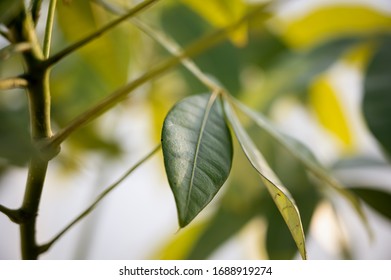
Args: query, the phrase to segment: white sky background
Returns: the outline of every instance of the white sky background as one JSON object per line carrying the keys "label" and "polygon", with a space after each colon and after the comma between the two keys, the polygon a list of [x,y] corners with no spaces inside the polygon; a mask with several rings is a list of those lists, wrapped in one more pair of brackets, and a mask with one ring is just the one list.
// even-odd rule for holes
{"label": "white sky background", "polygon": [[[99,259],[143,259],[152,257],[154,252],[167,240],[177,232],[178,227],[174,200],[166,180],[159,175],[154,177],[161,160],[161,151],[157,156],[141,167],[101,203],[92,215],[78,225],[57,242],[50,251],[42,256],[43,259],[72,259],[76,258]],[[101,189],[115,180],[129,167],[150,151],[155,143],[150,143],[148,121],[150,109],[139,105],[130,110],[117,109],[104,116],[102,126],[110,126],[114,120],[118,129],[116,133],[123,135],[138,135],[127,139],[124,144],[128,152],[127,156],[115,162],[106,162],[100,156],[92,155],[93,160],[80,157],[80,174],[71,178],[63,176],[53,162],[50,167],[41,206],[41,212],[38,221],[38,237],[40,241],[46,241],[60,230],[83,209],[88,201],[92,202]],[[346,233],[352,230],[355,234],[351,241],[358,258],[380,259],[391,257],[391,226],[389,222],[370,211],[369,216],[376,238],[371,244],[362,226],[350,209],[341,203],[347,225]],[[338,258],[338,243],[333,229],[335,225],[330,217],[330,208],[325,204],[317,213],[318,218],[311,229],[311,234],[307,237],[309,257],[313,259]],[[0,188],[0,202],[11,207],[18,207],[23,194],[26,174],[25,170],[15,169],[1,182],[5,187]],[[10,222],[4,215],[0,215],[0,259],[20,259],[18,227]],[[349,1],[325,0],[319,1],[295,0],[280,12],[287,16],[297,16],[320,3],[361,3],[374,6],[384,11],[391,12],[391,1],[387,0],[372,1],[368,0],[353,0]],[[211,257],[213,258],[228,259],[259,257],[259,255],[243,250],[249,247],[248,242],[253,237],[244,233],[233,239]],[[320,142],[323,136],[322,132],[312,131],[312,124],[300,110],[292,110],[289,117],[283,117],[290,122],[280,122],[281,127],[289,133],[295,134],[297,126],[303,126],[303,120],[307,121],[308,134],[314,133]],[[352,69],[346,69],[337,75],[344,83],[341,87],[352,89],[358,94],[361,90],[356,86],[361,76]],[[390,170],[373,176],[391,182]],[[363,146],[375,152],[377,148],[371,140],[365,140]],[[318,156],[326,156],[333,147],[328,147],[326,143]],[[354,100],[353,114],[358,110],[359,100]],[[88,253],[80,253],[87,246],[91,249]],[[80,234],[90,232],[82,241]]]}

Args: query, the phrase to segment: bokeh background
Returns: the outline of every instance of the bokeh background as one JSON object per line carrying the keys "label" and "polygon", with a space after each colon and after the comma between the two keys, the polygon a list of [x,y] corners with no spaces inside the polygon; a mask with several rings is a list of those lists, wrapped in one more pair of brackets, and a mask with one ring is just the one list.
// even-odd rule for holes
{"label": "bokeh background", "polygon": [[[286,134],[302,142],[330,172],[346,186],[354,189],[364,199],[372,199],[372,203],[364,205],[373,234],[372,239],[354,211],[338,194],[321,191],[321,183],[310,176],[300,162],[249,123],[247,129],[275,171],[291,192],[298,205],[306,232],[309,259],[391,259],[391,215],[390,116],[384,113],[391,105],[391,94],[364,110],[365,96],[369,96],[367,85],[369,75],[391,75],[391,2],[387,0],[333,1],[292,0],[288,1],[272,1],[268,12],[238,29],[220,44],[193,59],[202,71],[212,76],[234,96],[252,108],[263,112]],[[282,259],[299,258],[287,227],[236,143],[232,174],[211,204],[188,227],[179,230],[174,199],[166,178],[161,151],[135,171],[86,218],[71,230],[43,255],[42,259],[173,259],[191,258],[202,259]],[[61,154],[50,163],[38,220],[37,234],[39,241],[46,242],[90,204],[98,194],[158,144],[164,117],[175,103],[186,96],[205,92],[207,88],[182,66],[136,89],[127,99],[91,124],[74,134],[63,144]],[[70,56],[53,68],[51,76],[52,109],[54,132],[65,126],[69,121],[120,86],[142,74],[170,55],[164,48],[142,32],[130,22],[126,22]],[[185,0],[171,1],[162,0],[139,17],[141,21],[154,28],[184,47],[212,31],[240,18],[255,5],[265,1],[248,0],[208,1]],[[17,209],[23,197],[30,147],[26,93],[21,90],[8,90],[0,92],[0,204]],[[117,16],[112,12],[123,11],[139,1],[97,0],[93,1],[59,0],[54,26],[52,54],[83,37]],[[0,215],[0,259],[20,259],[19,230],[6,216]],[[7,77],[23,73],[22,56],[8,52],[6,41],[0,38],[0,76]],[[37,30],[42,37],[47,7],[45,0]],[[385,90],[391,90],[391,81],[383,79],[377,83]],[[383,62],[370,67],[378,54]]]}

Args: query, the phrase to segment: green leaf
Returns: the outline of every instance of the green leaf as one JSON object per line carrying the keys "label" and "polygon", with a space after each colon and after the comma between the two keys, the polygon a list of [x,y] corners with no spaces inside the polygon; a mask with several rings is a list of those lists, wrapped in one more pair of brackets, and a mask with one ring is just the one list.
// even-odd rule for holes
{"label": "green leaf", "polygon": [[336,191],[349,202],[356,211],[360,217],[370,234],[371,233],[366,216],[358,199],[354,194],[340,184],[337,180],[330,176],[327,172],[316,160],[310,151],[302,145],[297,145],[297,143],[290,141],[274,128],[273,126],[261,113],[255,112],[246,106],[238,102],[234,103],[261,128],[283,146],[295,157],[303,163],[307,170],[322,182]]}
{"label": "green leaf", "polygon": [[204,94],[187,98],[173,107],[164,121],[162,135],[162,145],[165,167],[169,183],[174,195],[178,211],[179,225],[183,227],[190,223],[213,198],[226,180],[230,172],[233,152],[231,135],[224,118],[219,100],[216,94]]}
{"label": "green leaf", "polygon": [[[255,125],[251,125],[249,129],[251,137],[256,142],[257,146],[271,167],[283,184],[288,187],[300,211],[301,220],[303,225],[304,233],[308,232],[314,211],[320,200],[319,192],[315,185],[314,181],[309,175],[304,165],[272,137],[260,129]],[[280,214],[271,203],[265,205],[264,214],[268,221],[268,225],[266,235],[266,247],[268,255],[270,259],[292,259],[297,254],[297,247],[287,232],[285,223]],[[302,144],[290,137],[286,136],[288,141],[291,141],[298,149],[302,149]]]}
{"label": "green leaf", "polygon": [[390,116],[391,108],[391,85],[390,81],[391,77],[391,38],[387,38],[382,44],[373,58],[369,65],[365,76],[364,87],[363,110],[364,115],[369,128],[375,137],[389,154],[391,154],[391,120]]}
{"label": "green leaf", "polygon": [[[194,61],[204,73],[207,73],[217,78],[231,93],[235,95],[241,90],[240,79],[240,60],[238,50],[228,41],[223,41],[222,43],[206,51],[194,58]],[[185,46],[193,42],[207,33],[211,31],[206,22],[186,6],[182,5],[177,2],[168,9],[163,10],[161,22],[162,26],[166,33],[170,34],[179,45]],[[182,67],[181,70],[189,89],[193,92],[201,91],[205,91],[205,86],[201,83],[187,70]]]}
{"label": "green leaf", "polygon": [[391,220],[391,193],[389,192],[378,189],[362,187],[350,187],[349,189],[355,193],[357,195],[370,206],[379,213],[383,215],[390,220]]}
{"label": "green leaf", "polygon": [[269,192],[289,229],[303,259],[306,259],[305,239],[304,232],[299,212],[294,201],[289,192],[282,184],[273,171],[269,166],[257,148],[240,123],[227,100],[224,100],[224,108],[228,119],[242,148],[251,164],[258,172],[261,176],[263,182]]}

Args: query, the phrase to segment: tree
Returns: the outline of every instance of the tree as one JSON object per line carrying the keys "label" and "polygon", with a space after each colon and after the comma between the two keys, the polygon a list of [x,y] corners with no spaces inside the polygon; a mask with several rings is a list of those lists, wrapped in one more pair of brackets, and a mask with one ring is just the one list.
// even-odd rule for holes
{"label": "tree", "polygon": [[[371,229],[362,201],[390,219],[390,192],[378,187],[370,177],[367,185],[337,175],[348,168],[353,172],[362,172],[357,168],[389,168],[387,157],[391,147],[388,117],[390,84],[387,79],[390,74],[390,15],[359,5],[346,6],[342,5],[318,7],[298,19],[285,19],[283,9],[290,4],[271,1],[267,3],[250,3],[240,0],[225,1],[213,0],[206,5],[194,0],[172,1],[147,0],[129,7],[127,1],[102,0],[88,1],[49,1],[31,0],[28,6],[22,1],[7,1],[1,3],[1,34],[3,38],[0,85],[2,106],[1,142],[2,176],[7,177],[16,166],[29,169],[22,204],[15,208],[0,204],[0,211],[19,227],[21,255],[25,259],[35,259],[52,248],[71,229],[86,217],[131,174],[162,148],[166,175],[175,200],[180,228],[187,227],[159,254],[160,258],[207,258],[222,244],[252,221],[262,219],[267,225],[265,241],[268,257],[278,259],[293,258],[298,251],[303,260],[307,258],[305,236],[308,232],[316,209],[326,201],[330,203],[339,198],[355,212],[370,235]],[[98,153],[104,161],[120,161],[125,153],[124,143],[141,135],[115,135],[114,124],[104,126],[104,118],[113,113],[115,123],[119,122],[119,108],[126,110],[150,109],[150,123],[154,128],[154,135],[148,136],[156,145],[104,191],[65,227],[47,241],[42,242],[37,238],[39,211],[49,163],[60,166],[72,176],[77,172],[73,155]],[[374,136],[381,146],[381,156],[364,155],[353,129],[355,123],[347,117],[348,110],[333,82],[332,71],[340,63],[347,63],[364,74],[362,111],[368,128],[367,135]],[[285,101],[311,115],[311,119],[334,146],[334,157],[329,159],[329,167],[314,155],[322,151],[322,147],[308,145],[277,126],[272,118]],[[213,201],[216,209],[204,220],[198,216]],[[306,134],[296,127],[296,136]],[[47,8],[47,18],[39,16]],[[221,199],[213,199],[223,189]],[[44,31],[39,30],[43,21]]]}

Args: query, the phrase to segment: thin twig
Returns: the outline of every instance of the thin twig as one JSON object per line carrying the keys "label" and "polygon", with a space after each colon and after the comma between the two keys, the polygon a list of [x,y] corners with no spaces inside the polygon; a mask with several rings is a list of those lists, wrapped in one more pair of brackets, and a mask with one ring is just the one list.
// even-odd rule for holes
{"label": "thin twig", "polygon": [[14,77],[12,78],[8,78],[0,80],[0,90],[4,90],[18,88],[23,88],[28,86],[28,81],[25,79],[18,77]]}
{"label": "thin twig", "polygon": [[46,59],[49,57],[50,53],[50,49],[52,33],[54,18],[57,0],[50,0],[49,8],[48,9],[48,13],[45,30],[45,35],[43,45],[43,50],[44,58]]}
{"label": "thin twig", "polygon": [[182,52],[176,56],[168,59],[133,81],[115,91],[90,109],[78,116],[65,127],[53,136],[48,144],[54,147],[58,146],[70,135],[75,131],[79,129],[94,120],[102,114],[110,109],[126,98],[128,94],[148,81],[175,67],[184,59],[195,56],[210,48],[226,38],[228,34],[247,21],[260,13],[265,8],[263,7],[254,10],[237,21],[202,38],[189,46]]}
{"label": "thin twig", "polygon": [[12,44],[5,47],[0,50],[0,60],[5,60],[11,57],[11,56],[15,54],[20,53],[27,51],[31,49],[31,44],[27,42],[21,42],[23,43]]}
{"label": "thin twig", "polygon": [[162,144],[159,144],[150,152],[140,160],[127,171],[115,182],[111,185],[99,195],[93,203],[78,216],[71,222],[49,242],[40,246],[39,252],[42,253],[46,251],[60,238],[69,230],[76,224],[89,214],[91,213],[93,209],[97,206],[99,202],[103,199],[117,187],[121,183],[134,171],[156,153],[160,148]]}
{"label": "thin twig", "polygon": [[124,21],[129,18],[136,15],[159,0],[146,0],[128,11],[126,14],[107,24],[98,30],[88,36],[73,44],[64,49],[58,53],[49,58],[45,62],[45,67],[49,67],[71,54],[85,45],[91,42]]}
{"label": "thin twig", "polygon": [[30,9],[33,21],[35,25],[36,25],[39,19],[40,13],[41,8],[43,0],[32,0],[30,4]]}

